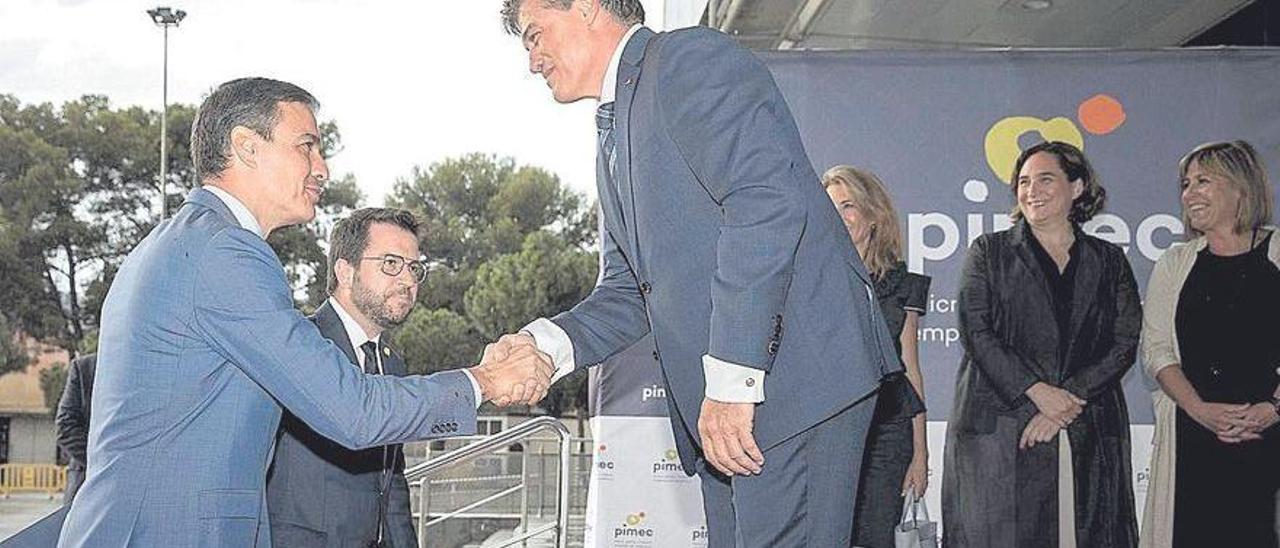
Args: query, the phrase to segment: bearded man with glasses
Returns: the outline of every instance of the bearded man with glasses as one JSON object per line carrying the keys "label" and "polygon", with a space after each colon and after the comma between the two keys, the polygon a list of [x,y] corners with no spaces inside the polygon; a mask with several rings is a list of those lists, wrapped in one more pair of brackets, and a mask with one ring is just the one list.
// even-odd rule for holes
{"label": "bearded man with glasses", "polygon": [[[273,547],[359,546],[418,547],[410,509],[408,486],[404,476],[405,460],[399,444],[353,451],[320,435],[289,413],[284,413],[274,463],[268,479],[267,498]],[[365,208],[338,222],[333,229],[328,260],[327,289],[330,297],[310,318],[321,331],[368,374],[407,375],[404,359],[385,343],[381,335],[404,322],[413,307],[428,269],[419,252],[419,224],[411,213],[399,209]],[[483,401],[479,393],[474,401]]]}

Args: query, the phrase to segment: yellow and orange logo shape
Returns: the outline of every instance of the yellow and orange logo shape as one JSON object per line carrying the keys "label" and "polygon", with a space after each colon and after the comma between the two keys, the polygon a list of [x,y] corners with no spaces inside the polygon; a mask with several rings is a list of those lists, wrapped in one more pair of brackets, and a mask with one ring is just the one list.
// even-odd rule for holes
{"label": "yellow and orange logo shape", "polygon": [[[993,173],[1004,183],[1009,184],[1012,169],[1020,153],[1019,138],[1028,132],[1037,131],[1044,140],[1065,142],[1084,150],[1084,136],[1075,122],[1065,117],[1057,117],[1046,120],[1029,116],[1011,116],[999,120],[988,131],[984,140],[984,150],[987,162]],[[1111,95],[1097,94],[1080,103],[1076,111],[1079,124],[1091,135],[1105,135],[1111,133],[1124,124],[1127,116],[1122,104]]]}

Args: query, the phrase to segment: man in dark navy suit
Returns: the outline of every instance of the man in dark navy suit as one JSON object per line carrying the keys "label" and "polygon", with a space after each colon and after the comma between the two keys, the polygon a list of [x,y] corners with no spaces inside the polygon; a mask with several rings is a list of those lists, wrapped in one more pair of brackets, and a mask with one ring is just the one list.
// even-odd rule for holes
{"label": "man in dark navy suit", "polygon": [[[385,546],[399,548],[418,547],[410,510],[408,486],[404,477],[405,462],[400,444],[353,451],[322,436],[288,413],[282,419],[274,464],[268,480],[267,499],[272,528],[272,541],[275,548]],[[330,242],[327,288],[331,297],[311,317],[323,335],[334,343],[367,374],[407,375],[405,361],[385,343],[384,332],[401,324],[412,310],[420,284],[425,281],[427,270],[419,255],[419,224],[410,212],[396,209],[368,208],[359,210],[335,225]]]}
{"label": "man in dark navy suit", "polygon": [[[812,168],[789,108],[765,65],[727,35],[699,27],[657,34],[643,26],[644,12],[640,0],[504,0],[503,15],[507,30],[520,38],[528,53],[528,70],[543,77],[557,103],[597,99],[597,185],[602,213],[602,274],[595,290],[569,311],[528,324],[521,334],[504,336],[494,346],[497,353],[531,344],[553,357],[558,379],[578,367],[599,363],[651,333],[667,389],[675,443],[685,469],[700,476],[711,548],[849,546],[862,450],[882,376],[902,369],[872,291],[871,279]],[[526,130],[537,139],[540,127]]]}

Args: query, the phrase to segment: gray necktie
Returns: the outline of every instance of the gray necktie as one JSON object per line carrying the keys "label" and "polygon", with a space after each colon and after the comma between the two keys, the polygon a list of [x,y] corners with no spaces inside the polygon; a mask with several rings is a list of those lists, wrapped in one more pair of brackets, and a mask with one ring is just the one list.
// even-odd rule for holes
{"label": "gray necktie", "polygon": [[[615,102],[607,102],[599,105],[596,112],[597,133],[598,141],[598,155],[597,164],[598,176],[602,176],[607,188],[611,191],[616,201],[621,200],[621,191],[617,177],[616,165],[617,161],[615,131]],[[617,210],[621,224],[625,227],[627,223],[620,206]]]}
{"label": "gray necktie", "polygon": [[596,114],[597,130],[599,153],[606,162],[608,179],[609,184],[615,184],[616,150],[616,142],[614,136],[614,102],[607,102],[599,105]]}

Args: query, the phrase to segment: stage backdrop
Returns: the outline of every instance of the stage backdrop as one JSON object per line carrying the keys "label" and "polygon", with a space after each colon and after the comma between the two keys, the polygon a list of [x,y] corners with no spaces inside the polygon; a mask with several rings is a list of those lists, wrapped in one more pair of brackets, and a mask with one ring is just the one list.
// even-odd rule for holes
{"label": "stage backdrop", "polygon": [[[955,374],[961,357],[955,310],[957,283],[967,246],[979,235],[1009,227],[1011,169],[1020,149],[1042,140],[1065,140],[1082,148],[1093,163],[1108,194],[1105,212],[1084,227],[1087,232],[1123,246],[1143,291],[1155,261],[1173,243],[1184,239],[1178,199],[1178,158],[1205,141],[1242,138],[1251,142],[1266,161],[1273,182],[1280,178],[1280,51],[1269,48],[1141,51],[837,52],[763,53],[790,105],[817,173],[841,163],[873,170],[885,182],[896,204],[905,235],[908,269],[934,278],[927,310],[919,334],[930,422],[931,481],[929,503],[938,510],[944,425],[951,409]],[[597,447],[587,531],[589,546],[705,546],[696,480],[681,480],[667,421],[665,393],[648,340],[594,372],[592,400]],[[1133,422],[1134,483],[1140,509],[1145,493],[1152,414],[1149,392],[1156,386],[1141,373],[1139,362],[1123,381]]]}

